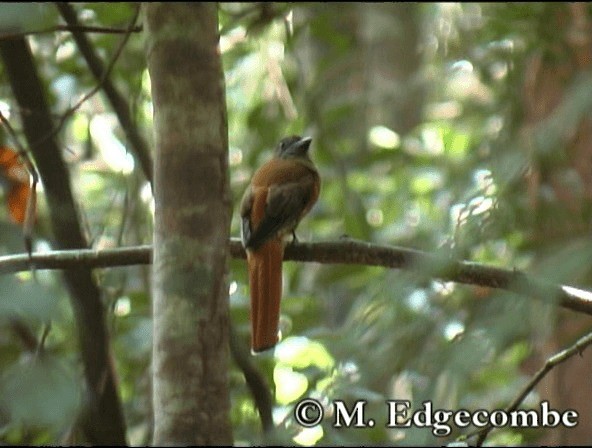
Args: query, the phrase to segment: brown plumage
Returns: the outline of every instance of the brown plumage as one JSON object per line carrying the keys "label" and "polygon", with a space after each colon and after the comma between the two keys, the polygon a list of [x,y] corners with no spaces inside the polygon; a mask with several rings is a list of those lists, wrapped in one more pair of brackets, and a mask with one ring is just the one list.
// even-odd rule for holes
{"label": "brown plumage", "polygon": [[293,233],[301,219],[312,207],[318,199],[320,188],[320,179],[317,171],[308,154],[311,139],[293,136],[282,139],[275,150],[274,157],[256,171],[243,197],[240,208],[242,241],[247,253],[251,303],[251,318],[252,328],[251,347],[254,354],[273,347],[277,343],[282,285],[282,263],[284,251],[284,237],[288,234]]}

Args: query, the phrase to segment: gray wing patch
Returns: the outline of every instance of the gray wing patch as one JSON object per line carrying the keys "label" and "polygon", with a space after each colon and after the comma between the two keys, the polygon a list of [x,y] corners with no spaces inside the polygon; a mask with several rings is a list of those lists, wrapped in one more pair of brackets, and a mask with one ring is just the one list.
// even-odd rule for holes
{"label": "gray wing patch", "polygon": [[280,232],[288,232],[293,230],[296,226],[303,212],[311,197],[313,186],[312,178],[310,182],[302,182],[285,184],[280,186],[271,186],[269,192],[264,216],[255,231],[251,233],[249,228],[249,233],[245,247],[256,249],[267,240]]}
{"label": "gray wing patch", "polygon": [[251,229],[250,216],[253,203],[253,197],[250,185],[245,192],[241,201],[240,211],[241,221],[241,239],[243,247],[246,248],[248,247],[248,243],[251,237]]}

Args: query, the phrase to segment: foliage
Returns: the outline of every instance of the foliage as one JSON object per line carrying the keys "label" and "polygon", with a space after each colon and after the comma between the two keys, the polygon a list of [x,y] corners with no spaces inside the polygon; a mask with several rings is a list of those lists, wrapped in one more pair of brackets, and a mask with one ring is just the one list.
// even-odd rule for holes
{"label": "foliage", "polygon": [[[552,60],[562,55],[546,25],[567,6],[555,4],[416,4],[399,7],[390,5],[225,3],[220,5],[220,44],[224,63],[228,111],[230,172],[235,210],[249,179],[281,136],[293,133],[313,136],[312,154],[323,180],[320,200],[297,231],[301,241],[337,239],[344,234],[365,241],[414,247],[501,266],[527,269],[560,283],[590,283],[589,244],[557,211],[559,201],[549,189],[537,192],[546,207],[533,208],[525,173],[535,168],[566,162],[566,137],[592,105],[592,84],[589,76],[567,76],[567,91],[555,113],[532,124],[535,146],[525,142],[524,79],[534,52]],[[430,400],[436,409],[503,409],[528,378],[521,366],[552,334],[556,308],[506,293],[446,283],[421,275],[362,266],[305,264],[285,262],[281,326],[285,337],[274,354],[254,359],[275,393],[274,421],[283,430],[274,435],[281,444],[361,445],[366,444],[439,445],[462,433],[456,429],[446,439],[435,438],[429,428],[389,429],[380,424],[363,429],[332,428],[330,402],[366,400],[368,413],[382,422],[386,399]],[[0,441],[17,444],[57,444],[71,436],[73,408],[80,404],[81,388],[73,320],[59,272],[35,272],[20,277],[0,277]],[[151,243],[153,206],[150,187],[128,152],[126,138],[105,98],[99,93],[82,104],[59,135],[87,230],[95,248]],[[150,280],[147,266],[96,270],[109,314],[114,354],[131,444],[148,444],[151,436],[150,360],[151,351]],[[69,32],[51,32],[28,37],[56,118],[96,85]],[[150,85],[145,65],[142,34],[133,34],[116,64],[111,78],[127,99],[136,122],[147,137],[151,135]],[[230,376],[235,443],[258,444],[264,440],[253,401],[240,370],[233,364]],[[248,339],[248,287],[244,260],[230,261],[230,299],[232,319],[241,338]],[[80,20],[85,24],[125,28],[134,8],[125,2],[76,4]],[[37,5],[26,24],[16,3],[0,7],[1,28],[17,25],[27,30],[55,26],[60,18],[52,5]],[[327,405],[323,423],[304,429],[294,421],[293,405],[307,396]],[[22,252],[20,230],[1,209],[0,252]],[[491,443],[536,444],[542,432],[504,429],[492,434]],[[46,206],[41,193],[34,250],[43,250],[53,245]],[[0,110],[19,132],[18,116],[4,72],[0,71]],[[122,35],[89,33],[92,44],[105,63],[114,54]],[[13,326],[18,320],[37,340],[52,322],[40,355]],[[547,240],[541,222],[568,236]],[[392,58],[405,45],[418,60]],[[233,214],[232,235],[239,235],[237,213]],[[0,130],[0,144],[12,144],[8,134]],[[530,397],[525,406],[535,405],[537,397]],[[586,200],[581,213],[589,218]]]}

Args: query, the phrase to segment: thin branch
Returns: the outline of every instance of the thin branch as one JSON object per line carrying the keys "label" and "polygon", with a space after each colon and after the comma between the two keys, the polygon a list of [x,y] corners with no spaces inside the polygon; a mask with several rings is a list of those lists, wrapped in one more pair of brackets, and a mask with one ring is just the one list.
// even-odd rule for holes
{"label": "thin branch", "polygon": [[29,353],[34,353],[38,346],[37,339],[34,333],[29,327],[25,321],[17,318],[9,318],[8,323],[10,328],[20,341],[24,349]]}
{"label": "thin branch", "polygon": [[43,330],[40,341],[38,345],[37,352],[38,354],[42,354],[44,352],[45,348],[45,343],[49,334],[51,330],[52,326],[50,321],[49,321],[44,324]]}
{"label": "thin branch", "polygon": [[[576,340],[576,343],[549,358],[541,369],[535,374],[518,395],[508,406],[505,410],[506,414],[515,411],[522,402],[540,381],[555,367],[577,354],[581,354],[585,348],[592,344],[592,332]],[[494,427],[489,425],[466,437],[467,438],[480,434],[475,446],[482,446],[487,436]]]}
{"label": "thin branch", "polygon": [[[91,72],[102,88],[114,111],[117,116],[123,130],[144,173],[151,185],[153,182],[153,164],[148,145],[136,125],[130,113],[130,108],[125,98],[117,88],[109,76],[112,65],[105,70],[103,63],[85,33],[80,31],[73,31],[72,35]],[[62,17],[70,26],[75,28],[79,26],[77,14],[73,6],[68,3],[58,2],[56,5]],[[133,29],[132,25],[134,24],[137,17],[137,11],[136,15],[130,24],[129,30]]]}
{"label": "thin branch", "polygon": [[[128,29],[124,29],[111,27],[105,27],[85,25],[58,25],[38,30],[25,31],[15,32],[6,32],[0,33],[0,39],[10,39],[27,36],[34,35],[47,34],[57,32],[79,32],[88,33],[111,34],[124,34],[129,32]],[[143,28],[140,25],[135,27],[130,31],[136,33],[141,32]]]}
{"label": "thin branch", "polygon": [[136,246],[130,247],[96,251],[91,249],[69,250],[52,251],[44,253],[33,253],[30,257],[24,254],[4,256],[0,257],[0,275],[31,270],[32,267],[36,270],[46,270],[80,268],[94,268],[150,264],[152,256],[152,246]]}
{"label": "thin branch", "polygon": [[96,86],[84,95],[78,102],[63,113],[58,123],[50,133],[43,136],[40,140],[33,143],[32,145],[37,145],[50,138],[54,137],[61,130],[68,118],[69,118],[89,99],[97,93],[101,89],[108,78],[114,66],[122,52],[129,38],[139,16],[141,6],[138,2],[134,15],[127,28],[127,30],[114,54],[112,56],[106,68]]}
{"label": "thin branch", "polygon": [[5,127],[13,142],[17,149],[18,154],[25,160],[25,164],[27,169],[32,177],[35,184],[38,182],[39,176],[36,169],[23,145],[20,142],[17,133],[11,125],[8,119],[3,115],[2,111],[0,111],[0,123]]}
{"label": "thin branch", "polygon": [[[572,310],[592,315],[592,291],[556,284],[529,276],[518,270],[505,269],[474,262],[456,260],[445,254],[441,255],[403,247],[377,245],[345,238],[340,241],[289,245],[286,249],[285,259],[300,261],[313,261],[323,263],[359,264],[416,271],[426,278],[438,278],[442,280],[508,290],[523,295],[533,296],[538,299],[551,301]],[[235,246],[233,256],[238,254]]]}
{"label": "thin branch", "polygon": [[[407,248],[379,245],[348,239],[343,239],[338,241],[311,243],[294,243],[287,246],[284,257],[286,261],[314,262],[326,264],[353,264],[412,270],[427,278],[438,278],[442,280],[502,289],[543,300],[554,299],[553,303],[572,310],[592,315],[592,291],[565,285],[559,285],[530,276],[520,271],[495,267],[473,262],[455,260],[445,256]],[[0,275],[29,270],[32,266],[36,269],[64,269],[74,267],[94,268],[146,264],[150,263],[152,248],[146,245],[97,251],[93,250],[71,250],[32,254],[30,258],[26,255],[12,255],[0,257]],[[230,241],[230,253],[233,258],[244,259],[246,255],[239,239],[234,237]]]}

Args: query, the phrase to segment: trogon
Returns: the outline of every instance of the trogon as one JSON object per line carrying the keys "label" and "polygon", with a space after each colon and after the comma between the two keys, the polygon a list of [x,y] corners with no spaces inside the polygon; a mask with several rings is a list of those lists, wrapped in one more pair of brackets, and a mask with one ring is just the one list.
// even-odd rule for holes
{"label": "trogon", "polygon": [[282,284],[282,265],[285,243],[284,238],[291,233],[295,239],[295,230],[300,221],[310,210],[317,200],[320,192],[320,178],[318,172],[309,155],[309,150],[312,138],[293,135],[282,139],[276,147],[272,158],[257,170],[243,196],[240,208],[242,242],[247,253],[251,306],[251,349],[254,354],[274,347],[278,341],[278,333]]}

